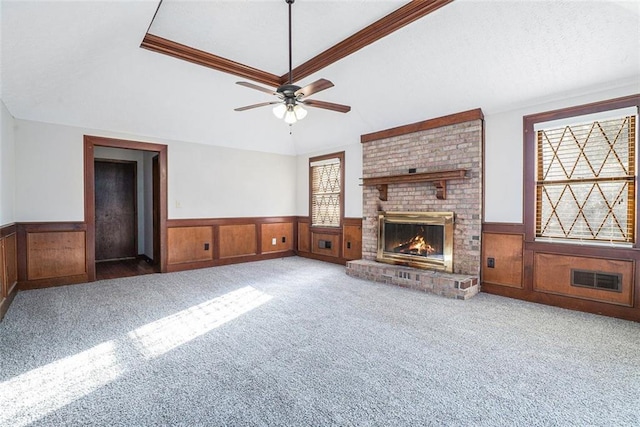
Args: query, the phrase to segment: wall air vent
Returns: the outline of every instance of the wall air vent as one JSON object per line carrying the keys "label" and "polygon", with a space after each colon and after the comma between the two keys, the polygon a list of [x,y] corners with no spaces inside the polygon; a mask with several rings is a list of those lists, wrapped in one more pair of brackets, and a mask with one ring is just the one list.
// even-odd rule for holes
{"label": "wall air vent", "polygon": [[621,274],[572,269],[571,272],[571,285],[574,286],[605,290],[621,292],[622,278]]}

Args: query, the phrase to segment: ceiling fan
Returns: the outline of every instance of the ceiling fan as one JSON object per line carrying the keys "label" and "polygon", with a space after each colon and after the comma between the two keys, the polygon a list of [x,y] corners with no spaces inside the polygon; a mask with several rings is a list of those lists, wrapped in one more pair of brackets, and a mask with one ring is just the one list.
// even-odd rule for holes
{"label": "ceiling fan", "polygon": [[309,99],[306,98],[311,95],[334,86],[332,82],[326,79],[320,79],[303,87],[292,84],[292,41],[291,18],[291,7],[295,0],[284,0],[288,4],[289,14],[289,76],[288,83],[280,86],[274,90],[260,86],[247,82],[235,82],[239,85],[254,89],[277,96],[279,101],[265,102],[237,108],[233,111],[243,111],[264,106],[277,104],[273,111],[274,115],[280,119],[284,119],[285,123],[292,124],[306,116],[307,112],[303,106],[319,108],[345,113],[349,112],[351,108],[350,106]]}

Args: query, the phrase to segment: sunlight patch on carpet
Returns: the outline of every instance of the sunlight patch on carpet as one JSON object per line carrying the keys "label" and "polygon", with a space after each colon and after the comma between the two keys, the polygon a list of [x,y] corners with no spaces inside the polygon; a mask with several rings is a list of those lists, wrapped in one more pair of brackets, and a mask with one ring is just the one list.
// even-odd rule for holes
{"label": "sunlight patch on carpet", "polygon": [[0,412],[0,425],[26,426],[116,380],[128,371],[147,360],[160,356],[240,316],[269,301],[273,297],[252,287],[247,286],[191,307],[137,328],[121,338],[104,342],[84,351],[31,370],[4,382],[0,383],[0,401],[2,405]]}
{"label": "sunlight patch on carpet", "polygon": [[247,286],[221,296],[178,312],[143,326],[129,333],[128,336],[141,354],[147,359],[155,358],[212,330],[269,301],[272,297],[250,286]]}
{"label": "sunlight patch on carpet", "polygon": [[108,341],[77,354],[56,361],[22,374],[0,384],[0,399],[3,409],[0,413],[0,425],[22,426],[27,425],[115,380],[124,372],[124,368],[119,363],[116,351],[116,342]]}

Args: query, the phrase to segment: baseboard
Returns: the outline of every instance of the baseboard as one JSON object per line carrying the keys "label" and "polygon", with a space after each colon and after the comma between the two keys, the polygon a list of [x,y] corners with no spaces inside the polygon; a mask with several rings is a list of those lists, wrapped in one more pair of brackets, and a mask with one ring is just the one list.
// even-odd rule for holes
{"label": "baseboard", "polygon": [[145,254],[138,254],[136,258],[144,261],[151,265],[154,265],[154,263],[153,259],[152,259]]}
{"label": "baseboard", "polygon": [[174,272],[213,267],[225,265],[236,264],[250,262],[273,259],[295,256],[296,255],[294,251],[289,251],[275,252],[259,254],[224,258],[199,262],[193,262],[174,264],[168,264],[167,272]]}
{"label": "baseboard", "polygon": [[86,273],[78,275],[49,278],[34,280],[21,281],[17,284],[20,290],[28,290],[45,288],[58,286],[62,286],[74,284],[84,283],[88,282],[88,276]]}
{"label": "baseboard", "polygon": [[348,260],[344,258],[338,257],[333,257],[325,255],[311,253],[309,252],[304,252],[298,251],[296,256],[312,259],[318,260],[335,264],[346,265]]}
{"label": "baseboard", "polygon": [[601,315],[619,318],[636,322],[640,322],[640,311],[638,308],[628,307],[601,302],[581,299],[565,296],[503,286],[482,282],[481,285],[481,292],[517,299],[540,304],[555,306],[561,308],[578,311]]}

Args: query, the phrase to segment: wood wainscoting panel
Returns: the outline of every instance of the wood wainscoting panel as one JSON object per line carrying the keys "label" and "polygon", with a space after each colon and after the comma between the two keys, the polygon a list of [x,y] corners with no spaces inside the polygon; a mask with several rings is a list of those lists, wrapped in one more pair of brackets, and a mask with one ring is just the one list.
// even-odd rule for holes
{"label": "wood wainscoting panel", "polygon": [[256,224],[249,224],[237,225],[219,225],[219,250],[220,258],[226,258],[251,255],[257,254],[257,229]]}
{"label": "wood wainscoting panel", "polygon": [[298,241],[297,250],[301,252],[310,252],[310,228],[308,222],[298,222]]}
{"label": "wood wainscoting panel", "polygon": [[359,224],[345,224],[343,228],[343,257],[347,260],[356,260],[362,258],[362,232],[361,219]]}
{"label": "wood wainscoting panel", "polygon": [[35,280],[86,274],[86,231],[53,231],[49,232],[27,232],[27,280]]}
{"label": "wood wainscoting panel", "polygon": [[[625,306],[633,306],[633,291],[634,261],[605,259],[537,252],[534,259],[534,281],[533,285],[535,291],[567,296]],[[573,286],[571,284],[571,269],[591,271],[614,274],[622,274],[621,291],[615,291]]]}
{"label": "wood wainscoting panel", "polygon": [[314,254],[323,255],[338,258],[340,255],[340,236],[339,232],[335,234],[316,232],[311,231],[312,239],[311,252]]}
{"label": "wood wainscoting panel", "polygon": [[3,227],[5,228],[0,227],[0,321],[4,316],[17,292],[17,238],[15,232],[15,225]]}
{"label": "wood wainscoting panel", "polygon": [[16,234],[14,233],[0,238],[0,319],[2,319],[8,308],[16,292],[17,282],[17,241]]}
{"label": "wood wainscoting panel", "polygon": [[279,252],[291,250],[293,249],[293,225],[292,221],[287,223],[265,223],[261,224],[261,253]]}
{"label": "wood wainscoting panel", "polygon": [[[296,217],[286,216],[274,217],[203,218],[191,219],[172,219],[167,222],[169,237],[169,254],[168,271],[173,272],[231,264],[263,260],[295,255],[294,248],[296,239],[295,230]],[[276,251],[271,244],[267,253],[261,250],[265,241],[271,243],[273,237],[277,238]],[[205,243],[210,243],[209,250],[205,249]],[[284,236],[285,243],[281,242]]]}
{"label": "wood wainscoting panel", "polygon": [[[485,233],[482,234],[482,266],[481,270],[483,283],[487,283],[518,288],[523,288],[523,256],[524,242],[522,234]],[[489,267],[489,262],[492,258],[494,267]]]}
{"label": "wood wainscoting panel", "polygon": [[2,306],[8,294],[6,275],[5,258],[5,251],[4,249],[5,243],[3,238],[0,238],[0,306]]}
{"label": "wood wainscoting panel", "polygon": [[197,226],[195,227],[172,227],[167,229],[168,253],[168,264],[177,264],[195,262],[210,261],[214,259],[214,234],[212,226]]}
{"label": "wood wainscoting panel", "polygon": [[4,238],[4,251],[3,249],[4,257],[4,268],[5,284],[7,295],[13,292],[16,287],[18,282],[17,263],[17,237],[15,233]]}

